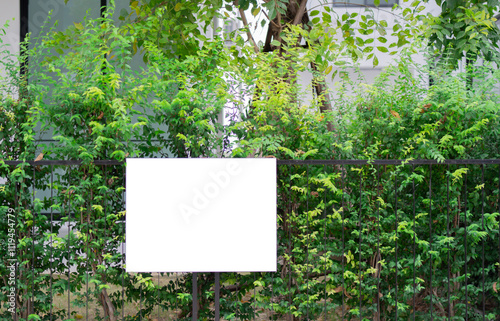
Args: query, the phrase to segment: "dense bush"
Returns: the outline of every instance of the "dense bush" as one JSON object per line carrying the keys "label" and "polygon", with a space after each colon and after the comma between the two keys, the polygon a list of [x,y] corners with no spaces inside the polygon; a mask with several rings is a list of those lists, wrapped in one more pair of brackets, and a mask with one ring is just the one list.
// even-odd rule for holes
{"label": "dense bush", "polygon": [[[324,313],[330,316],[346,313],[346,318],[390,319],[411,317],[414,312],[416,319],[426,320],[433,316],[482,319],[483,303],[486,319],[494,319],[498,314],[498,297],[494,285],[497,279],[498,246],[499,166],[421,165],[310,166],[283,166],[279,172],[279,273],[259,276],[256,285],[268,284],[256,299],[277,315],[290,313],[299,318],[315,318]],[[384,71],[374,85],[361,85],[350,98],[348,93],[338,95],[335,113],[325,115],[279,97],[295,97],[294,88],[287,81],[263,82],[260,93],[275,92],[273,104],[256,103],[244,125],[246,138],[233,152],[237,155],[245,154],[273,155],[281,159],[429,159],[441,162],[447,159],[498,158],[498,96],[495,91],[498,85],[498,72],[487,66],[479,67],[466,75],[450,73],[445,70],[430,74],[435,83],[430,87],[426,78],[414,72],[423,68],[411,65],[409,58]],[[324,125],[328,121],[334,122],[336,131],[329,133]],[[473,73],[474,87],[468,87],[467,79]],[[280,61],[280,67],[286,70],[286,64]],[[269,78],[281,79],[279,73]]]}
{"label": "dense bush", "polygon": [[[124,208],[124,166],[98,166],[93,161],[110,159],[122,161],[127,157],[167,157],[171,154],[189,156],[212,156],[214,147],[222,144],[224,138],[216,129],[220,127],[216,122],[225,101],[224,89],[218,78],[206,79],[217,63],[217,58],[207,65],[203,57],[212,56],[220,42],[184,62],[163,55],[152,47],[148,51],[151,67],[133,71],[130,66],[134,44],[133,31],[116,27],[108,14],[105,18],[76,25],[63,33],[49,33],[36,41],[34,49],[25,52],[32,66],[21,79],[25,82],[18,85],[19,67],[14,62],[4,66],[10,72],[2,89],[0,128],[0,144],[2,152],[1,177],[8,179],[1,189],[2,239],[2,275],[9,275],[7,248],[9,215],[13,209],[17,214],[16,237],[19,241],[16,254],[19,265],[16,299],[20,318],[27,319],[29,314],[35,314],[47,321],[51,315],[63,318],[76,313],[72,308],[56,310],[52,305],[52,296],[70,293],[72,306],[83,306],[96,301],[103,309],[95,317],[116,320],[118,311],[125,304],[142,300],[137,316],[147,315],[161,302],[167,309],[177,304],[176,294],[163,296],[166,292],[174,290],[172,283],[159,290],[152,282],[150,274],[136,275],[124,273],[124,258],[120,250],[125,239]],[[82,166],[38,166],[34,169],[27,164],[8,166],[2,160],[81,160]],[[189,135],[167,136],[167,126],[175,130],[177,121],[193,129]],[[2,278],[2,302],[7,302],[10,285],[7,278]],[[108,293],[111,284],[126,288],[125,297],[121,291]],[[70,231],[66,237],[59,237],[57,232],[63,224]],[[12,313],[3,309],[3,316],[8,319]]]}

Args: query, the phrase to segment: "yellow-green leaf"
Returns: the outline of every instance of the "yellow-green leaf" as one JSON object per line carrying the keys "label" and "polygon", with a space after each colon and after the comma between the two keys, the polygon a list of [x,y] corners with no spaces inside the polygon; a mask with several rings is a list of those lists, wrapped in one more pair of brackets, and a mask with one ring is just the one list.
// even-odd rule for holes
{"label": "yellow-green leaf", "polygon": [[279,47],[281,44],[278,40],[273,40],[272,42],[271,40],[271,45]]}

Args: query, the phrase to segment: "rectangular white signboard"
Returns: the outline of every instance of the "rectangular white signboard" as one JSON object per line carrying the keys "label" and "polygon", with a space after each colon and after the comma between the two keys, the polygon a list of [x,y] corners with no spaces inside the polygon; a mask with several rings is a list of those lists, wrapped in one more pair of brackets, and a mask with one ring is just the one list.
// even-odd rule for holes
{"label": "rectangular white signboard", "polygon": [[233,272],[256,271],[276,271],[277,261],[276,226],[276,160],[271,158],[257,159],[252,158],[234,159],[172,159],[126,159],[126,272]]}

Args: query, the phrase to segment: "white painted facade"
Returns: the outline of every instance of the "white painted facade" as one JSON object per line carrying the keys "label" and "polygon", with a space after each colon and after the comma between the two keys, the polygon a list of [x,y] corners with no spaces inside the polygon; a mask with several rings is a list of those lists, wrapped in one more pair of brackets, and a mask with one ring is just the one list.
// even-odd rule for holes
{"label": "white painted facade", "polygon": [[[372,36],[376,40],[371,44],[373,47],[382,46],[388,46],[389,44],[397,41],[397,37],[391,36],[392,28],[401,17],[402,10],[409,7],[411,2],[403,2],[399,0],[400,9],[394,10],[390,7],[382,7],[376,8],[350,4],[346,4],[343,6],[334,6],[330,5],[332,20],[336,16],[340,19],[345,12],[350,15],[354,13],[358,13],[358,18],[362,14],[366,14],[366,10],[371,10],[377,22],[386,21],[388,26],[386,29],[388,34],[384,37],[388,40],[385,44],[380,42],[376,39],[379,35],[375,32],[369,36],[359,36],[365,40]],[[374,67],[372,60],[363,60],[358,62],[359,71],[363,78],[365,83],[371,84],[384,68],[394,62],[394,56],[375,50],[373,50],[379,61],[378,66]],[[326,12],[325,7],[331,2],[323,0],[312,0],[308,2],[308,12],[315,10],[322,12]],[[438,15],[441,9],[436,3],[432,2],[425,4],[426,8],[421,14],[430,13],[434,15]],[[425,60],[423,54],[419,54],[412,57],[413,62],[419,64],[423,64]],[[335,83],[338,79],[332,80],[330,76],[326,78],[328,89],[335,91]],[[357,79],[359,75],[351,67],[347,71],[352,79]],[[311,79],[311,75],[304,75],[304,83],[310,83]],[[382,4],[384,0],[379,0]]]}
{"label": "white painted facade", "polygon": [[[1,40],[6,47],[1,49],[6,49],[13,54],[17,53],[19,51],[20,35],[20,6],[19,1],[0,0],[0,28],[2,30],[8,21],[9,26],[5,30],[6,34],[4,36],[0,31],[0,36]],[[0,68],[0,78],[3,78],[5,75],[5,70],[2,68]],[[5,56],[0,53],[0,59],[5,59]]]}
{"label": "white painted facade", "polygon": [[9,26],[6,31],[6,35],[1,38],[7,44],[11,46],[11,48],[15,48],[16,53],[19,47],[20,33],[20,6],[19,1],[4,0],[0,0],[0,26],[3,27],[8,20],[9,22]]}

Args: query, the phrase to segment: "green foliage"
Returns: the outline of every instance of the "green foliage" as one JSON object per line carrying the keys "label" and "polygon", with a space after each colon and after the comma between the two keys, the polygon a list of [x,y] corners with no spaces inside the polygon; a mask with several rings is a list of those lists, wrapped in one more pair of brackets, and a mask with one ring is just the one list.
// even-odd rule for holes
{"label": "green foliage", "polygon": [[[47,157],[74,159],[82,159],[88,161],[95,159],[114,159],[123,160],[125,155],[136,156],[140,153],[151,154],[154,150],[152,146],[136,146],[128,142],[142,136],[150,124],[144,116],[148,107],[147,97],[151,86],[144,74],[139,74],[131,69],[130,65],[133,37],[127,31],[114,26],[112,21],[107,17],[96,21],[87,21],[85,25],[75,25],[63,33],[49,34],[40,43],[37,50],[47,55],[40,61],[40,67],[50,73],[34,71],[30,81],[38,86],[43,105],[40,115],[43,124],[42,131],[48,132],[57,142],[54,146],[47,146]],[[155,131],[154,136],[148,135],[149,140],[162,135]],[[134,106],[142,106],[138,111]],[[51,53],[57,52],[57,56]]]}
{"label": "green foliage", "polygon": [[[479,319],[483,297],[487,305],[486,314],[497,316],[496,295],[484,298],[482,278],[484,273],[484,286],[491,294],[491,287],[497,276],[498,212],[498,166],[474,166],[356,166],[281,166],[278,173],[279,257],[278,273],[258,276],[259,295],[255,297],[257,306],[273,311],[274,318],[290,314],[300,319],[339,315],[343,311],[347,319],[374,318],[379,311],[384,320],[399,318],[429,319],[432,308],[435,315],[446,316],[448,303],[453,314]],[[304,70],[298,65],[290,66],[281,58],[270,55],[263,58],[252,79],[259,100],[252,102],[248,117],[241,125],[239,145],[233,152],[234,156],[258,155],[289,159],[433,159],[439,162],[448,159],[498,158],[499,142],[498,95],[495,91],[500,81],[500,74],[489,65],[473,70],[474,88],[468,87],[466,76],[435,69],[433,86],[427,87],[427,79],[414,72],[422,66],[412,66],[410,57],[403,58],[385,71],[373,85],[360,85],[354,95],[338,94],[335,104],[336,113],[320,114],[314,98],[309,108],[304,108],[300,100],[302,90],[293,79],[288,83],[277,76],[290,70]],[[328,120],[335,122],[335,132],[328,132],[323,125]],[[464,270],[466,261],[468,272],[466,294]],[[419,311],[411,310],[414,298]],[[463,304],[466,295],[470,305]],[[482,254],[486,257],[483,269]]]}
{"label": "green foliage", "polygon": [[359,155],[367,152],[363,150],[373,149],[371,157],[378,159],[388,158],[393,159],[407,158],[422,159],[434,159],[438,160],[462,158],[498,158],[498,112],[497,108],[498,96],[493,89],[499,81],[500,73],[487,66],[478,68],[474,74],[476,86],[473,90],[467,90],[465,86],[467,80],[463,74],[453,76],[446,72],[431,72],[430,75],[436,79],[435,84],[428,89],[423,85],[425,80],[412,75],[406,64],[400,64],[392,68],[389,68],[377,82],[362,89],[362,99],[356,102],[356,112],[353,116],[351,128],[356,132],[350,134],[357,138],[351,143],[358,149],[352,152]]}
{"label": "green foliage", "polygon": [[[414,73],[425,68],[411,64],[411,55],[418,47],[419,23],[420,2],[402,14],[409,19],[393,30],[398,40],[387,47],[374,45],[375,40],[386,44],[385,25],[368,12],[358,18],[353,13],[339,18],[339,24],[330,29],[333,13],[311,13],[311,26],[287,26],[273,44],[281,49],[266,53],[204,39],[192,20],[202,11],[191,3],[131,2],[131,12],[124,12],[124,26],[114,26],[109,10],[102,19],[75,24],[63,32],[48,32],[29,54],[33,67],[24,79],[14,64],[5,59],[11,73],[2,93],[0,117],[2,159],[33,160],[41,151],[45,159],[82,160],[79,167],[8,166],[0,160],[0,177],[5,177],[0,207],[2,240],[8,239],[10,207],[16,211],[17,251],[20,266],[18,303],[20,317],[47,320],[54,294],[70,294],[75,307],[98,302],[97,319],[115,320],[120,308],[140,300],[140,309],[130,320],[150,316],[155,306],[178,312],[177,319],[190,319],[192,279],[188,274],[161,286],[154,282],[152,273],[126,274],[120,249],[125,238],[123,201],[124,183],[123,166],[96,166],[93,161],[105,159],[123,160],[127,157],[273,157],[280,159],[462,159],[499,157],[498,97],[494,93],[500,74],[487,66],[472,71],[474,86],[468,86],[466,78],[439,69],[432,71],[434,86],[427,87],[428,79]],[[448,301],[455,316],[480,317],[476,310],[486,296],[488,317],[497,317],[498,296],[493,287],[497,279],[498,209],[498,166],[483,167],[472,166],[305,166],[291,165],[278,168],[278,273],[222,273],[221,310],[224,319],[250,320],[263,313],[275,320],[289,314],[297,320],[335,318],[342,312],[346,319],[380,318],[430,319],[431,307],[443,317]],[[361,85],[348,92],[349,82],[342,67],[365,57],[376,62],[374,51],[391,52],[412,41],[404,55],[382,74],[373,86]],[[199,273],[200,319],[213,319],[213,274]],[[333,72],[333,65],[339,67],[340,84],[338,93],[325,91],[310,98],[311,86],[300,86],[300,72],[313,73],[313,86],[325,84],[326,76]],[[263,6],[277,16],[286,14],[288,1],[269,1]],[[129,63],[141,48],[148,64],[140,70],[132,70]],[[206,1],[203,8],[211,9],[200,19],[208,23],[223,2]],[[73,227],[65,238],[55,234],[62,224]],[[59,217],[61,222],[53,225],[43,210]],[[36,145],[36,134],[55,140]],[[73,317],[64,309],[56,311],[59,318]],[[0,271],[7,276],[7,261],[0,262]],[[124,289],[125,298],[120,291],[111,292],[111,284]],[[240,7],[255,5],[252,1],[240,1]],[[299,39],[306,39],[307,47],[297,46]],[[323,109],[325,102],[331,102],[334,109]],[[413,299],[418,300],[418,310],[412,310]],[[3,290],[7,290],[7,280],[0,280]],[[488,292],[482,292],[482,275]],[[224,115],[227,104],[234,110]],[[44,274],[49,268],[57,277]]]}
{"label": "green foliage", "polygon": [[[7,180],[0,185],[0,238],[2,242],[0,253],[0,272],[2,276],[0,281],[2,309],[2,318],[9,319],[13,316],[8,309],[14,307],[6,303],[15,299],[19,320],[26,320],[32,312],[45,314],[51,308],[51,295],[46,291],[51,281],[49,276],[41,273],[50,269],[59,270],[62,258],[51,246],[53,229],[57,229],[57,225],[51,225],[46,216],[39,215],[44,205],[40,199],[33,200],[34,189],[42,188],[46,181],[47,171],[39,168],[35,169],[26,164],[15,166],[7,166],[4,160],[34,160],[36,155],[36,130],[38,119],[37,113],[39,105],[30,93],[25,76],[20,76],[18,67],[25,57],[14,57],[2,45],[1,50],[3,57],[1,65],[5,75],[0,86],[0,177]],[[54,259],[47,255],[47,253],[54,253]],[[12,266],[17,268],[14,276]],[[12,253],[12,246],[16,248]],[[11,291],[14,287],[18,291]]]}
{"label": "green foliage", "polygon": [[[54,316],[69,317],[70,311],[53,308],[52,295],[71,294],[73,306],[82,306],[95,302],[103,309],[96,312],[96,319],[116,320],[119,308],[142,299],[142,309],[128,319],[149,315],[159,303],[166,309],[173,309],[177,302],[175,293],[180,286],[190,286],[187,279],[161,287],[152,282],[150,273],[134,275],[124,273],[124,255],[117,251],[125,240],[124,207],[124,168],[120,166],[96,166],[92,161],[103,159],[123,161],[126,157],[211,156],[224,153],[228,140],[219,122],[224,104],[228,99],[220,67],[225,59],[221,41],[217,40],[182,60],[170,56],[156,47],[154,43],[146,42],[150,64],[140,70],[132,70],[131,65],[136,39],[127,27],[114,26],[111,8],[103,18],[76,23],[63,32],[53,32],[46,24],[47,32],[28,53],[33,66],[20,84],[13,80],[19,75],[19,68],[11,62],[12,71],[4,89],[26,94],[17,100],[7,95],[2,96],[0,141],[6,160],[33,160],[39,152],[43,159],[82,160],[82,165],[76,168],[66,166],[38,167],[32,172],[26,163],[14,169],[3,165],[0,177],[6,177],[1,206],[2,221],[7,225],[6,212],[12,207],[19,214],[17,258],[23,262],[20,266],[18,305],[20,317],[25,319],[33,312],[43,320],[48,319],[51,309]],[[63,224],[70,230],[66,237],[58,237],[57,232]],[[110,285],[126,288],[126,299],[120,291],[109,292]],[[39,274],[50,269],[55,277]],[[52,213],[59,219],[58,223],[51,223]],[[30,84],[27,88],[22,82],[27,77]],[[43,242],[32,243],[35,236]],[[46,138],[42,144],[36,141],[41,137]],[[1,269],[7,270],[6,261]],[[3,288],[8,285],[4,278]],[[34,311],[32,297],[36,302]],[[32,262],[31,255],[38,259]]]}
{"label": "green foliage", "polygon": [[[268,33],[273,36],[269,39],[271,48],[282,54],[284,46],[295,47],[300,45],[301,39],[296,37],[294,43],[284,39],[286,29],[301,26],[303,30],[302,37],[308,42],[322,43],[322,52],[313,63],[321,65],[320,71],[324,72],[331,65],[327,75],[335,65],[345,63],[350,60],[371,60],[375,66],[380,62],[376,53],[387,53],[394,55],[409,43],[419,41],[424,30],[422,22],[426,17],[421,13],[426,6],[422,1],[416,1],[402,6],[396,5],[389,13],[395,17],[393,25],[389,26],[386,21],[377,19],[376,9],[367,7],[362,11],[350,13],[346,12],[341,15],[330,8],[331,3],[323,2],[302,13],[298,10],[299,2],[286,0],[276,0],[260,2],[254,0],[238,1],[204,0],[183,2],[158,0],[138,1],[131,0],[128,8],[116,13],[127,31],[134,35],[133,48],[134,54],[140,51],[145,61],[149,61],[149,43],[162,50],[165,55],[170,56],[174,55],[182,61],[187,57],[197,54],[198,50],[206,50],[205,45],[210,43],[209,27],[216,29],[211,31],[217,34],[223,33],[221,27],[232,17],[240,21],[241,28],[236,32],[221,35],[230,39],[238,48],[233,54],[236,61],[243,57],[249,59],[254,51],[263,51],[261,46],[249,40],[257,25],[269,28]],[[245,11],[251,7],[255,22],[250,23],[245,15]],[[334,53],[340,53],[348,58],[339,61]],[[246,46],[252,46],[255,50],[240,50]],[[294,22],[296,16],[301,16],[306,17]],[[219,21],[217,29],[214,20]]]}
{"label": "green foliage", "polygon": [[[130,1],[130,8],[122,10],[119,14],[120,18],[135,37],[134,42],[134,53],[140,48],[146,48],[145,44],[149,42],[155,44],[157,48],[162,48],[165,54],[170,56],[175,55],[181,59],[195,54],[203,45],[207,39],[207,28],[212,24],[214,17],[220,17],[218,10],[223,4],[223,0],[183,1],[167,1],[154,0],[150,1]],[[148,51],[146,50],[145,61],[149,58]]]}
{"label": "green foliage", "polygon": [[499,59],[498,52],[499,48],[498,45],[500,38],[500,31],[496,23],[495,15],[497,14],[500,2],[496,0],[480,1],[470,1],[466,0],[456,1],[447,1],[435,0],[442,10],[440,16],[432,17],[429,22],[432,27],[428,29],[427,33],[431,47],[435,50],[435,54],[441,55],[446,64],[456,67],[458,62],[464,57],[474,60],[478,58],[483,58],[487,61],[494,61],[498,63]]}
{"label": "green foliage", "polygon": [[[247,86],[247,96],[253,96],[248,113],[241,121],[237,121],[229,128],[239,137],[238,144],[233,151],[233,157],[246,157],[250,155],[260,156],[273,155],[280,159],[289,157],[303,159],[314,153],[312,152],[305,154],[303,152],[315,149],[327,149],[331,144],[331,137],[334,133],[328,133],[325,115],[320,113],[319,106],[325,97],[317,97],[311,101],[311,106],[304,105],[305,93],[308,88],[303,88],[299,83],[300,72],[311,71],[310,62],[315,60],[320,54],[315,46],[310,50],[290,47],[282,56],[276,52],[255,55],[253,67],[241,74],[241,79]],[[325,154],[315,155],[320,158]],[[293,33],[289,36],[293,38]]]}
{"label": "green foliage", "polygon": [[[177,157],[206,157],[223,156],[228,148],[228,134],[222,124],[224,117],[223,108],[232,98],[228,95],[229,88],[227,83],[224,79],[224,68],[228,58],[221,41],[217,40],[205,44],[205,49],[201,49],[194,55],[187,57],[183,60],[170,58],[160,50],[154,48],[154,44],[148,44],[147,48],[150,53],[150,69],[154,71],[153,76],[156,80],[151,88],[154,95],[151,120],[159,123],[169,120],[168,129],[170,138],[165,143],[171,153]],[[175,88],[174,95],[171,88]]]}

